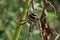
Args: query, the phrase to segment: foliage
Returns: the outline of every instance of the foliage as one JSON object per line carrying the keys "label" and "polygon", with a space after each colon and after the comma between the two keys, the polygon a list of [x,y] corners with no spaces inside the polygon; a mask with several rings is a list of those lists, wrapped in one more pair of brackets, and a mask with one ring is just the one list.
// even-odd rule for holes
{"label": "foliage", "polygon": [[[17,24],[19,21],[20,17],[22,13],[24,4],[22,4],[26,2],[26,0],[21,0],[23,1],[19,0],[0,0],[0,40],[12,40],[17,26]],[[54,21],[54,13],[50,11],[49,13],[48,11],[47,17],[49,22],[51,26],[54,26],[54,27],[57,31],[59,33],[60,33],[59,28],[60,30],[60,21],[58,21],[59,19],[58,20],[58,16],[57,14],[56,21]],[[29,33],[29,24],[24,24],[20,35],[19,38],[19,40],[25,40]],[[42,9],[43,8],[42,5],[42,0],[36,0],[36,4],[37,3],[40,5],[36,7],[36,11],[37,11],[40,17]],[[42,38],[38,35],[40,34],[34,34],[31,40],[42,40]],[[6,28],[8,30],[6,34]],[[57,0],[59,1],[60,1],[60,0]],[[21,8],[21,9],[20,10],[20,8]],[[22,11],[21,12],[21,10],[22,10]],[[59,15],[60,15],[60,14],[59,13]],[[18,18],[18,19],[17,20],[17,18]],[[52,25],[52,23],[53,23],[53,24]],[[54,23],[55,23],[55,24],[54,25]],[[36,32],[36,31],[35,30],[35,32]],[[8,33],[10,34],[7,34]],[[9,37],[8,38],[8,36],[9,36]],[[53,28],[53,27],[52,27],[52,28]]]}

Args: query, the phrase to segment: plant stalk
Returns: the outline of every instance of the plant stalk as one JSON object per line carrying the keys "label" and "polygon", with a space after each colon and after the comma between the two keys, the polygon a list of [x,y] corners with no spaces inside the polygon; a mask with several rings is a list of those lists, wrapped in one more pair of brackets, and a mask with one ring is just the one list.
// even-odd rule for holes
{"label": "plant stalk", "polygon": [[[26,0],[23,10],[23,11],[20,17],[20,20],[25,20],[26,15],[28,6],[29,6],[30,2],[30,0]],[[18,25],[19,25],[21,25],[16,28],[15,36],[14,34],[13,40],[18,40],[19,37],[22,29],[22,26],[24,26],[19,24],[22,24],[23,22],[24,21],[19,21]]]}

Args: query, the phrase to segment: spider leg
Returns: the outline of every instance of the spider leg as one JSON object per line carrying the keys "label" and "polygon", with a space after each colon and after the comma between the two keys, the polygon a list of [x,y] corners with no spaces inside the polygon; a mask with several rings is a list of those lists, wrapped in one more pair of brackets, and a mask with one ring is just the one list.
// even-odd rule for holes
{"label": "spider leg", "polygon": [[20,20],[22,21],[26,21],[18,26],[20,26],[26,24],[28,22],[26,20]]}
{"label": "spider leg", "polygon": [[18,25],[19,26],[23,25],[27,23],[27,20],[19,20],[24,22],[23,23]]}
{"label": "spider leg", "polygon": [[27,40],[31,40],[32,34],[34,27],[34,26],[31,22],[29,30],[29,34],[27,38]]}

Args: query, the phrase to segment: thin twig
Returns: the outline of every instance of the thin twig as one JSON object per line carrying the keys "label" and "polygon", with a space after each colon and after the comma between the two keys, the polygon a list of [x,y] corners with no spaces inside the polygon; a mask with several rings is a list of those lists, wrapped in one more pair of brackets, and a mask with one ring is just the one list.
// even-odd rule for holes
{"label": "thin twig", "polygon": [[60,37],[60,34],[58,34],[55,39],[56,40]]}

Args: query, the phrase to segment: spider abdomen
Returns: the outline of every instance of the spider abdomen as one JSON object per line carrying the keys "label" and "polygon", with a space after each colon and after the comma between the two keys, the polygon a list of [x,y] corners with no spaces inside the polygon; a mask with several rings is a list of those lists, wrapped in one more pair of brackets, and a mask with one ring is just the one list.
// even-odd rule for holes
{"label": "spider abdomen", "polygon": [[28,16],[28,20],[31,22],[37,22],[38,20],[38,15],[36,13],[32,13]]}

